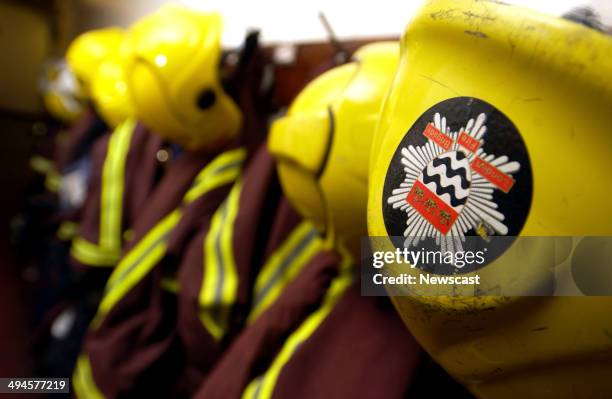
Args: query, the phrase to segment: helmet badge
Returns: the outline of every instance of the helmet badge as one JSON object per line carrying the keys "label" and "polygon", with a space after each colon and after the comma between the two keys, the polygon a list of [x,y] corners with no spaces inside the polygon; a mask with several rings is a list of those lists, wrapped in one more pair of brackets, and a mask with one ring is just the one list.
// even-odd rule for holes
{"label": "helmet badge", "polygon": [[461,251],[465,236],[481,236],[486,242],[491,235],[508,236],[518,235],[526,219],[531,201],[532,184],[530,163],[524,143],[517,129],[505,115],[488,103],[474,98],[458,97],[439,103],[423,114],[404,136],[393,157],[387,173],[383,198],[383,214],[389,236],[404,236],[404,247],[412,247],[427,239],[433,239],[442,250]]}

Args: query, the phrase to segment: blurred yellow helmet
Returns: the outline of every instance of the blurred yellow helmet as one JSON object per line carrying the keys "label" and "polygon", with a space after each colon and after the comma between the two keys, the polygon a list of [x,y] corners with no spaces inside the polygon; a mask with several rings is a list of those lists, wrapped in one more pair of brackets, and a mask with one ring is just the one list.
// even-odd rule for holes
{"label": "blurred yellow helmet", "polygon": [[134,116],[134,111],[131,99],[129,94],[122,60],[120,54],[117,52],[108,57],[101,63],[93,77],[91,88],[91,97],[97,112],[110,127],[115,127],[128,117]]}
{"label": "blurred yellow helmet", "polygon": [[191,11],[176,5],[167,5],[134,25],[130,31],[128,43],[130,49],[126,65],[128,84],[137,117],[156,133],[191,150],[198,150],[214,147],[236,136],[241,126],[241,114],[239,108],[223,89],[219,74],[221,51],[222,20],[219,14]]}
{"label": "blurred yellow helmet", "polygon": [[81,88],[82,94],[88,98],[90,94],[90,87],[92,83],[93,77],[100,63],[110,54],[118,50],[124,36],[123,30],[114,27],[88,31],[78,36],[69,46],[66,53],[66,60],[72,72],[75,76]]}
{"label": "blurred yellow helmet", "polygon": [[359,239],[367,233],[365,213],[367,201],[367,179],[370,148],[381,105],[394,74],[399,58],[399,44],[395,42],[384,42],[364,46],[355,54],[353,62],[334,68],[314,80],[295,99],[286,116],[274,122],[271,131],[268,146],[278,163],[278,171],[284,191],[295,207],[307,218],[313,220],[318,227],[326,230],[334,245],[346,246],[352,253],[358,247]]}
{"label": "blurred yellow helmet", "polygon": [[85,103],[81,100],[82,96],[79,90],[79,85],[64,60],[55,60],[44,64],[43,73],[40,79],[40,88],[46,110],[55,118],[65,123],[70,124],[76,121],[82,114],[85,108]]}
{"label": "blurred yellow helmet", "polygon": [[[460,246],[464,235],[485,242],[496,237],[521,236],[504,248],[498,258],[479,267],[450,270],[426,270],[425,276],[455,275],[480,277],[484,282],[469,296],[468,290],[455,285],[461,296],[435,296],[435,290],[422,289],[431,296],[410,295],[417,288],[406,288],[405,295],[392,298],[411,333],[442,366],[480,398],[605,398],[612,392],[612,297],[556,297],[552,295],[610,295],[610,247],[593,245],[593,237],[572,238],[568,236],[611,236],[612,218],[607,212],[612,181],[612,139],[609,114],[612,107],[612,37],[580,24],[503,2],[468,0],[437,0],[428,2],[416,15],[402,37],[400,63],[377,129],[370,168],[368,208],[368,235],[388,238],[374,250],[396,249],[389,237],[401,237],[409,245],[413,236],[429,239],[446,249]],[[556,236],[562,256],[547,256],[546,246],[531,245],[528,236]],[[591,272],[591,280],[607,281],[608,291],[603,293],[576,277]],[[569,288],[550,281],[566,272],[576,279]],[[527,297],[537,286],[549,286],[549,296]],[[504,289],[512,285],[525,291],[515,290],[504,296]],[[584,257],[585,247],[593,249],[592,258]],[[524,251],[524,257],[509,256]]]}

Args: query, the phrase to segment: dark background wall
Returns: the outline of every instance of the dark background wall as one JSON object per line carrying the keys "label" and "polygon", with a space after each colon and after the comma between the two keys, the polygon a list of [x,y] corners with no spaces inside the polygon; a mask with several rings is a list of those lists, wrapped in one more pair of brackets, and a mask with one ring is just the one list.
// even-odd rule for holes
{"label": "dark background wall", "polygon": [[11,251],[9,239],[9,227],[11,219],[22,204],[24,187],[31,175],[28,166],[28,158],[36,139],[33,133],[33,125],[42,117],[42,109],[36,87],[37,76],[42,62],[53,50],[54,33],[48,9],[32,2],[1,1],[0,6],[0,208],[0,316],[0,376],[21,376],[28,375],[28,345],[29,333],[27,295],[20,276],[22,266]]}

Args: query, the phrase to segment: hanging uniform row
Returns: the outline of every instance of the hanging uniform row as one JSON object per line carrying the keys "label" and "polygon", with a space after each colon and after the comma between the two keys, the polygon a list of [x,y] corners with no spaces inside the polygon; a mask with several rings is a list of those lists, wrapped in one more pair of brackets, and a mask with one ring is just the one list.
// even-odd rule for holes
{"label": "hanging uniform row", "polygon": [[[283,116],[274,115],[268,94],[271,63],[259,44],[257,32],[250,32],[238,52],[221,51],[222,17],[169,4],[123,31],[113,28],[85,33],[74,41],[45,91],[46,106],[70,132],[56,135],[54,162],[34,161],[46,175],[45,209],[35,211],[39,238],[54,232],[29,259],[48,280],[36,297],[38,375],[72,377],[73,393],[80,398],[192,397],[197,398],[373,398],[472,397],[461,387],[449,384],[440,368],[431,375],[433,360],[478,397],[606,398],[610,396],[611,322],[608,298],[553,297],[610,295],[606,212],[610,173],[609,119],[612,40],[592,10],[578,9],[560,18],[498,1],[434,0],[417,12],[400,40],[361,46],[348,61],[330,66],[301,90]],[[409,275],[484,276],[481,287],[450,286],[451,291],[409,286],[386,287],[391,298],[364,295],[362,239],[369,235],[374,250],[405,249],[428,242],[443,251],[460,252],[468,239],[483,247],[498,236],[508,243],[496,259],[474,268],[445,265],[446,269],[407,267]],[[529,236],[554,236],[555,259],[545,257],[549,245],[523,246],[514,241]],[[530,253],[514,259],[509,254],[518,247]]]}
{"label": "hanging uniform row", "polygon": [[[302,204],[284,196],[284,186],[302,183],[278,179],[277,162],[284,155],[267,150],[265,115],[254,111],[259,108],[262,54],[255,33],[248,36],[233,69],[221,70],[221,21],[219,15],[199,13],[169,5],[132,26],[106,60],[107,90],[98,82],[91,112],[115,116],[116,128],[91,145],[87,196],[79,210],[77,234],[72,239],[69,261],[78,276],[81,294],[54,321],[73,311],[72,330],[68,342],[80,341],[78,354],[72,353],[74,393],[79,397],[266,397],[277,391],[281,397],[324,395],[404,397],[410,385],[410,377],[420,357],[418,348],[386,299],[361,297],[355,255],[319,220],[303,219]],[[380,104],[398,58],[398,45],[389,42],[363,51],[363,59],[327,72],[304,91],[306,111],[328,118],[328,109],[351,80],[383,82],[374,98],[363,97],[373,113]],[[358,176],[362,207],[366,196],[362,170]],[[112,97],[129,105],[118,107],[124,114],[113,113]],[[365,234],[364,218],[355,219],[362,227],[357,236]],[[359,63],[380,65],[360,71]],[[387,366],[368,371],[368,365],[381,363]],[[292,109],[303,108],[298,98]],[[330,143],[332,137],[316,137]]]}

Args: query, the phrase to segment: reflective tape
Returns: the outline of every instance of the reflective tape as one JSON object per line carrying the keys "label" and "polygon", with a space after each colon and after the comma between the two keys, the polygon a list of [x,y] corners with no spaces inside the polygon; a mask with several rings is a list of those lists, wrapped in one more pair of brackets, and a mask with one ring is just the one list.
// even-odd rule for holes
{"label": "reflective tape", "polygon": [[60,225],[56,233],[57,238],[63,241],[69,241],[73,239],[77,235],[78,229],[78,224],[74,222],[70,221],[63,221]]}
{"label": "reflective tape", "polygon": [[[106,285],[105,292],[95,317],[92,323],[92,328],[96,327],[115,304],[129,292],[163,257],[166,253],[168,238],[174,228],[182,218],[182,206],[179,207],[166,216],[149,231],[121,260],[111,275]],[[185,195],[182,205],[186,203],[186,199],[196,188],[200,197],[205,194],[217,188],[230,183],[239,177],[243,160],[247,154],[243,151],[231,150],[220,155],[208,164],[196,178],[192,186]],[[200,198],[190,196],[191,201]]]}
{"label": "reflective tape", "polygon": [[102,174],[101,205],[99,241],[101,248],[108,249],[116,249],[120,250],[121,246],[122,230],[122,218],[123,200],[125,184],[125,167],[132,137],[136,126],[136,120],[129,118],[119,125],[111,136],[109,142],[107,156],[104,162]]}
{"label": "reflective tape", "polygon": [[44,181],[45,188],[51,192],[56,193],[58,192],[61,184],[61,175],[55,169],[51,169],[46,175],[45,182]]}
{"label": "reflective tape", "polygon": [[203,195],[203,193],[210,191],[212,187],[218,187],[229,181],[235,180],[245,159],[247,154],[245,148],[237,148],[223,153],[210,162],[204,170],[197,175],[192,186],[184,196],[184,202],[189,203]]}
{"label": "reflective tape", "polygon": [[302,269],[322,248],[323,240],[311,222],[305,221],[297,226],[283,243],[270,257],[257,277],[254,288],[254,296],[252,309],[246,322],[251,324],[279,297],[283,290],[299,273]]}
{"label": "reflective tape", "polygon": [[91,366],[88,357],[84,355],[79,355],[72,381],[75,395],[78,399],[103,399],[105,398],[96,385],[92,375]]}
{"label": "reflective tape", "polygon": [[70,250],[70,255],[80,263],[88,266],[97,267],[111,267],[116,265],[120,257],[120,251],[105,250],[81,237],[77,237],[73,239]]}
{"label": "reflective tape", "polygon": [[165,277],[161,279],[160,283],[160,287],[164,290],[171,293],[176,294],[180,291],[180,283],[174,278],[169,277]]}
{"label": "reflective tape", "polygon": [[40,174],[45,175],[49,173],[54,169],[54,165],[52,160],[46,158],[39,155],[36,155],[31,157],[29,162],[31,169]]}
{"label": "reflective tape", "polygon": [[105,288],[105,293],[99,305],[96,316],[92,322],[92,327],[96,328],[103,318],[118,301],[126,295],[154,266],[165,255],[167,238],[172,230],[180,220],[181,214],[180,210],[175,210],[168,215],[151,230],[120,262],[114,270],[109,279]]}
{"label": "reflective tape", "polygon": [[[165,255],[167,246],[167,239],[173,229],[178,223],[182,215],[181,205],[165,217],[135,245],[133,249],[127,253],[113,272],[108,280],[103,298],[98,308],[97,313],[90,327],[96,328],[113,306],[135,286]],[[192,202],[209,192],[226,184],[230,184],[239,177],[246,154],[245,149],[238,149],[223,153],[210,162],[198,175],[185,195],[182,205]],[[73,377],[74,391],[79,398],[98,399],[104,397],[96,386],[92,375],[90,362],[86,354],[80,354]],[[166,278],[161,282],[162,288],[173,292],[179,288],[175,280]],[[85,244],[77,246],[86,250],[92,250]],[[87,254],[92,255],[95,251],[91,251]]]}
{"label": "reflective tape", "polygon": [[345,257],[342,262],[338,276],[333,280],[321,306],[313,313],[307,317],[297,329],[287,338],[280,351],[266,372],[252,380],[243,393],[242,399],[267,399],[271,398],[275,385],[284,366],[290,361],[292,356],[296,351],[316,330],[323,322],[330,313],[342,295],[352,282],[354,278],[354,274],[350,267],[351,263],[350,257]]}
{"label": "reflective tape", "polygon": [[106,157],[104,161],[102,174],[99,231],[98,243],[93,243],[82,237],[76,237],[73,241],[71,248],[71,256],[83,265],[92,266],[111,267],[116,265],[120,257],[122,244],[122,231],[123,203],[125,180],[125,167],[132,137],[136,126],[136,120],[129,118],[117,127],[110,138]]}
{"label": "reflective tape", "polygon": [[238,286],[238,276],[234,257],[233,244],[233,231],[235,218],[238,211],[242,185],[240,178],[234,185],[227,198],[212,217],[210,229],[204,240],[204,264],[203,279],[199,295],[199,315],[202,322],[215,339],[221,339],[227,326],[229,312],[236,299]]}

